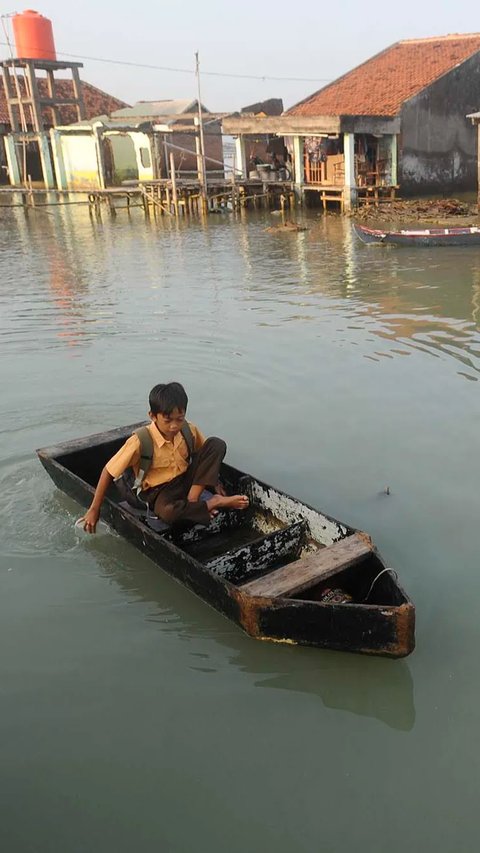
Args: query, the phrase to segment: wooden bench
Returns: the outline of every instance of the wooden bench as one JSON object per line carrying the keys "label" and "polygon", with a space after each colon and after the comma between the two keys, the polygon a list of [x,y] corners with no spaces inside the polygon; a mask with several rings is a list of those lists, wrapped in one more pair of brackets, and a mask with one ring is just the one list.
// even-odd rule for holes
{"label": "wooden bench", "polygon": [[313,586],[370,555],[373,550],[373,546],[367,535],[360,533],[355,533],[323,549],[317,551],[276,570],[262,577],[244,584],[239,587],[242,592],[250,596],[256,596],[272,598],[289,597],[299,593]]}

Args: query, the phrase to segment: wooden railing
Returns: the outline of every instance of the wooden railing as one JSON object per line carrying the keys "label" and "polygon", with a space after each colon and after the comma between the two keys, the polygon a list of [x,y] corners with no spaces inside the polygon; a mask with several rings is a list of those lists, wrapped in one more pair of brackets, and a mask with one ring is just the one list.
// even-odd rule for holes
{"label": "wooden railing", "polygon": [[329,155],[322,161],[312,160],[306,151],[304,157],[304,179],[306,184],[321,184],[333,186],[343,186],[344,182],[344,159],[343,155]]}
{"label": "wooden railing", "polygon": [[[345,163],[343,155],[328,155],[324,161],[313,160],[305,151],[304,156],[304,180],[306,184],[311,184],[333,186],[343,186],[345,179]],[[385,160],[378,160],[374,168],[370,163],[362,161],[355,155],[355,182],[358,187],[386,186],[390,185],[390,164]]]}
{"label": "wooden railing", "polygon": [[305,169],[305,182],[308,183],[318,183],[316,184],[326,183],[326,162],[320,161],[311,161],[307,153],[305,155],[304,161]]}

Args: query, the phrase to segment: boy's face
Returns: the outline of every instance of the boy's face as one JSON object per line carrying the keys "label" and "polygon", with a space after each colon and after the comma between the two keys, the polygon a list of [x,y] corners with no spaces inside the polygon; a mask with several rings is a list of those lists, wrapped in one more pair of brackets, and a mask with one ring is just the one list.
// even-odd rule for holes
{"label": "boy's face", "polygon": [[164,437],[168,440],[172,440],[181,429],[185,420],[185,411],[177,408],[175,408],[170,414],[160,413],[153,414],[151,411],[149,414],[150,418]]}

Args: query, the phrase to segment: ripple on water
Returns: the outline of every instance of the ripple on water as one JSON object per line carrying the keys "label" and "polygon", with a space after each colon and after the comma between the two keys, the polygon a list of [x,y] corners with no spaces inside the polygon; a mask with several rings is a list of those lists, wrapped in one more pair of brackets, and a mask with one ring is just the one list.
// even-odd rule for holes
{"label": "ripple on water", "polygon": [[48,478],[35,458],[16,457],[0,464],[0,515],[2,519],[2,544],[1,548],[3,556],[19,556],[34,558],[40,555],[66,553],[78,547],[78,539],[75,535],[74,523],[81,513],[81,509],[67,499],[61,500],[56,492],[52,495],[52,488]]}

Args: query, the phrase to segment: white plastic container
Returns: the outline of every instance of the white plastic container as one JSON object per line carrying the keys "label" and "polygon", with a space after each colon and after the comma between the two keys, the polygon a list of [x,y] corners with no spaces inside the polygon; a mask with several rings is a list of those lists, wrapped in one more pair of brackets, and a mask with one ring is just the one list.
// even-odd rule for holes
{"label": "white plastic container", "polygon": [[96,528],[96,532],[93,534],[85,531],[83,527],[84,523],[83,518],[79,518],[74,525],[75,533],[80,537],[94,538],[96,536],[102,536],[106,534],[110,533],[110,529],[105,521],[99,520],[97,523]]}

